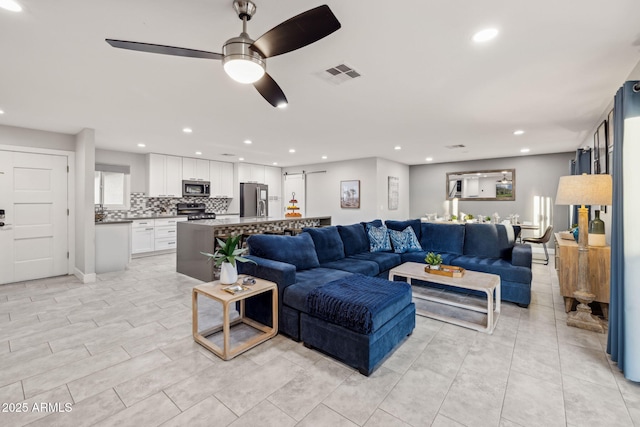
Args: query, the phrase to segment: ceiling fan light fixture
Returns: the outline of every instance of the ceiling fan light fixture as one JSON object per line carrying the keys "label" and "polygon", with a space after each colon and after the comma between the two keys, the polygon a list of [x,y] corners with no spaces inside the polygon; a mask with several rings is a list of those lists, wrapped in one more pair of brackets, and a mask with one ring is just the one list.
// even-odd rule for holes
{"label": "ceiling fan light fixture", "polygon": [[234,80],[243,84],[252,84],[259,80],[264,76],[266,69],[266,63],[259,53],[249,48],[253,42],[246,33],[242,33],[239,37],[235,37],[227,41],[223,47],[223,66],[226,73]]}
{"label": "ceiling fan light fixture", "polygon": [[18,12],[22,11],[22,8],[16,1],[12,0],[0,0],[0,8],[14,12]]}
{"label": "ceiling fan light fixture", "polygon": [[261,79],[265,73],[264,67],[257,63],[246,59],[231,59],[224,61],[224,69],[228,76],[239,83],[246,84],[251,84]]}

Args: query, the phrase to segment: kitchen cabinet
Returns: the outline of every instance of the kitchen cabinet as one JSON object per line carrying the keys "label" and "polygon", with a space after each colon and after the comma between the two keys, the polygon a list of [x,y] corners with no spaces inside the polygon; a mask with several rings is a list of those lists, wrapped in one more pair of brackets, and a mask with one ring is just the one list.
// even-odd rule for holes
{"label": "kitchen cabinet", "polygon": [[239,183],[248,182],[265,183],[265,166],[261,165],[252,164],[246,163],[238,163],[238,179]]}
{"label": "kitchen cabinet", "polygon": [[137,254],[174,249],[177,247],[177,222],[186,221],[187,217],[179,217],[177,218],[163,218],[134,220],[132,223],[132,237],[131,254]]}
{"label": "kitchen cabinet", "polygon": [[167,219],[155,219],[154,242],[154,250],[156,251],[176,249],[177,245],[177,223],[188,219],[186,218],[169,218]]}
{"label": "kitchen cabinet", "polygon": [[182,158],[182,179],[186,180],[199,181],[210,181],[210,169],[209,160],[190,158]]}
{"label": "kitchen cabinet", "polygon": [[150,252],[154,251],[155,244],[154,225],[154,219],[148,220],[134,220],[132,223],[131,252],[132,254],[136,254]]}
{"label": "kitchen cabinet", "polygon": [[234,168],[233,163],[216,161],[209,161],[210,170],[211,192],[211,197],[224,197],[233,198],[234,194],[233,188]]}
{"label": "kitchen cabinet", "polygon": [[268,185],[269,197],[269,201],[268,199],[269,206],[268,210],[270,215],[282,214],[283,210],[282,179],[281,168],[276,167],[266,166],[264,167],[265,173],[265,179],[264,183]]}
{"label": "kitchen cabinet", "polygon": [[182,158],[180,157],[157,154],[152,153],[147,155],[147,192],[149,197],[182,197]]}

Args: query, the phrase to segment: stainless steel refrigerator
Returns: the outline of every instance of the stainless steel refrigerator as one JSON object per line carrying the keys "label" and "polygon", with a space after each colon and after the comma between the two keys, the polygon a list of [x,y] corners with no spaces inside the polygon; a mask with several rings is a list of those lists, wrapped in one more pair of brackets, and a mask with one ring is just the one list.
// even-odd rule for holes
{"label": "stainless steel refrigerator", "polygon": [[268,186],[264,184],[254,183],[240,183],[240,217],[268,217]]}

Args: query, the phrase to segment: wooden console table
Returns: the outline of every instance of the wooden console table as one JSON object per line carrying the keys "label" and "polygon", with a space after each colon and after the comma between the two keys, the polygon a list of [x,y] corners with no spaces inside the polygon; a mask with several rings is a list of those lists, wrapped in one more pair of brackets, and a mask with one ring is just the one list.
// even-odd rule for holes
{"label": "wooden console table", "polygon": [[[559,280],[560,292],[565,301],[565,312],[571,311],[574,302],[573,293],[577,288],[578,266],[578,244],[573,240],[563,239],[559,233],[555,233],[555,265],[558,275]],[[608,320],[608,309],[610,298],[610,246],[601,247],[589,246],[588,263],[588,278],[590,290],[596,296],[594,301],[600,304],[604,317]]]}

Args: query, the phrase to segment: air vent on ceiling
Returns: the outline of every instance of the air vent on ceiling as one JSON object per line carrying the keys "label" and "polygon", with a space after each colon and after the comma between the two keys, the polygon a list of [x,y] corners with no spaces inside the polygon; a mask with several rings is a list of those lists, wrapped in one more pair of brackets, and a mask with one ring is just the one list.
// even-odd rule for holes
{"label": "air vent on ceiling", "polygon": [[336,66],[325,69],[323,72],[319,73],[320,77],[332,83],[337,85],[352,80],[356,78],[361,77],[360,73],[351,67],[343,63]]}
{"label": "air vent on ceiling", "polygon": [[222,153],[221,156],[233,157],[237,156],[235,154],[227,153]]}
{"label": "air vent on ceiling", "polygon": [[462,144],[458,144],[456,145],[450,145],[445,147],[449,149],[454,149],[465,148],[466,146]]}

